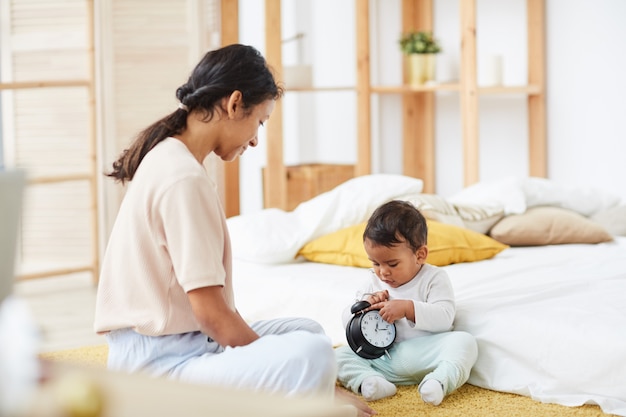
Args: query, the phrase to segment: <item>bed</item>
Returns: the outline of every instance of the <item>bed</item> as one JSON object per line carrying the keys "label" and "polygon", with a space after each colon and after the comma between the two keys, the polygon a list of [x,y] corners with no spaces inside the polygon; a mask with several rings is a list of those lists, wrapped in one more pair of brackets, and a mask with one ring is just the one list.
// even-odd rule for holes
{"label": "bed", "polygon": [[251,321],[282,316],[308,316],[320,322],[335,345],[346,344],[341,318],[341,311],[357,297],[356,291],[368,277],[367,261],[359,250],[363,222],[378,205],[391,199],[407,199],[420,208],[429,220],[429,247],[434,247],[432,262],[446,269],[454,286],[457,302],[456,329],[466,331],[476,336],[479,346],[479,357],[468,382],[479,387],[528,396],[538,401],[566,405],[597,404],[607,413],[626,416],[626,205],[619,198],[601,190],[588,187],[567,186],[536,178],[509,178],[490,183],[479,183],[447,198],[422,193],[421,180],[398,175],[378,174],[354,178],[329,191],[301,204],[291,213],[274,208],[228,218],[234,256],[234,276],[238,307],[244,318]]}

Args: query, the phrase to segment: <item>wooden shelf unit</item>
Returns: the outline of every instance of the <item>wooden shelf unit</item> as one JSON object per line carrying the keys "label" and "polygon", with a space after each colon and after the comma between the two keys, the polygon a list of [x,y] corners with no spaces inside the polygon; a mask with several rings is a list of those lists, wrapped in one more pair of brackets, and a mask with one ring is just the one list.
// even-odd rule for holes
{"label": "wooden shelf unit", "polygon": [[[335,164],[307,164],[291,166],[286,166],[284,162],[283,118],[282,99],[276,103],[272,116],[267,125],[267,162],[263,175],[263,185],[264,207],[280,208],[286,210],[292,210],[297,204],[325,191],[354,176],[354,170],[347,165]],[[268,62],[275,71],[278,79],[282,79],[283,72],[281,16],[281,0],[265,0],[265,20],[266,28],[274,28],[265,32],[266,48],[265,56]],[[310,93],[328,91],[353,91],[354,87],[342,87],[289,88],[290,92]]]}
{"label": "wooden shelf unit", "polygon": [[[440,92],[458,92],[460,97],[463,150],[464,185],[471,185],[479,180],[479,95],[527,94],[529,137],[529,172],[530,176],[545,177],[547,173],[545,104],[545,71],[544,66],[545,44],[545,0],[527,0],[528,64],[528,84],[517,86],[478,87],[477,80],[476,39],[476,0],[459,0],[461,33],[459,43],[461,51],[460,81],[456,83],[430,84],[418,87],[408,85],[405,75],[403,85],[371,85],[370,0],[354,0],[356,21],[357,157],[354,176],[370,174],[372,157],[371,102],[373,94],[401,94],[403,102],[403,175],[424,179],[424,192],[435,193],[435,93]],[[287,168],[283,161],[282,104],[279,100],[267,128],[268,133],[265,202],[266,207],[288,207]],[[265,0],[265,25],[275,29],[266,31],[266,58],[276,71],[278,77],[282,79],[281,0]],[[433,30],[433,0],[402,0],[402,31],[417,30]],[[227,188],[228,195],[235,196],[226,200],[234,202],[227,211],[227,215],[239,214],[238,202],[239,184],[227,179],[230,184]],[[327,89],[293,89],[293,91],[318,91]],[[346,87],[333,90],[350,90]],[[222,18],[233,20],[231,16]]]}
{"label": "wooden shelf unit", "polygon": [[[460,95],[464,167],[463,175],[465,187],[479,181],[479,106],[478,99],[480,95],[523,94],[528,96],[529,154],[529,172],[531,176],[545,177],[547,172],[546,145],[544,44],[545,33],[544,0],[527,0],[528,41],[528,86],[478,87],[477,82],[476,39],[476,0],[460,0],[461,48],[460,83],[430,84],[418,87],[409,86],[404,75],[404,84],[397,86],[375,86],[370,83],[370,0],[355,0],[357,21],[357,46],[358,130],[359,158],[356,169],[356,176],[371,172],[371,94],[403,94],[403,174],[424,179],[424,192],[435,193],[435,137],[434,126],[435,106],[434,93],[446,91],[458,91]],[[433,31],[433,0],[402,0],[402,31],[422,30]]]}
{"label": "wooden shelf unit", "polygon": [[[68,182],[87,182],[89,191],[89,201],[80,203],[87,205],[90,219],[90,230],[91,258],[81,261],[64,262],[60,265],[39,262],[35,265],[27,268],[20,266],[16,280],[22,281],[43,278],[48,278],[84,272],[90,273],[93,282],[97,284],[100,265],[99,251],[98,202],[98,179],[99,173],[97,163],[96,104],[95,70],[94,5],[94,0],[84,0],[86,39],[85,55],[87,62],[87,69],[86,78],[77,79],[14,81],[0,82],[0,92],[5,91],[64,88],[85,88],[87,92],[87,130],[83,135],[87,143],[89,163],[88,172],[80,173],[36,175],[28,176],[27,188],[43,185],[56,185]],[[37,13],[36,7],[29,10]],[[15,117],[25,117],[20,114]],[[17,164],[17,168],[24,169]]]}

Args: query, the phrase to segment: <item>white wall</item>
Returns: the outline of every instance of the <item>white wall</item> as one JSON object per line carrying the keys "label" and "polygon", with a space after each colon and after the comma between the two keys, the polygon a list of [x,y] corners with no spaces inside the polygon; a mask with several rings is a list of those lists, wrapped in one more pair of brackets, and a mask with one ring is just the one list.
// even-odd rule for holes
{"label": "white wall", "polygon": [[[286,42],[283,48],[283,61],[285,65],[300,64],[310,64],[314,67],[313,82],[314,86],[333,87],[352,87],[356,82],[355,19],[352,0],[282,0],[282,39],[288,39],[299,33],[305,34],[301,44]],[[347,90],[338,92],[300,93],[287,93],[282,100],[284,128],[284,158],[286,165],[316,162],[333,163],[356,163],[356,92]],[[249,149],[240,161],[241,195],[241,212],[260,210],[263,205],[261,171],[266,162],[266,144],[265,131],[261,129],[259,144],[256,149]],[[264,53],[264,3],[257,0],[240,0],[240,42],[253,45]],[[334,10],[330,15],[327,10]]]}
{"label": "white wall", "polygon": [[623,43],[626,38],[626,2],[622,0],[597,0],[592,2],[580,0],[548,0],[547,5],[548,97],[547,101],[549,152],[549,177],[555,180],[597,185],[619,194],[626,202],[626,50]]}
{"label": "white wall", "polygon": [[[546,37],[548,168],[549,179],[568,184],[595,185],[618,194],[626,201],[626,120],[626,56],[621,41],[626,38],[626,2],[622,0],[546,0]],[[354,163],[356,158],[355,94],[342,93],[288,93],[284,99],[285,137],[285,163],[320,162]],[[283,0],[283,37],[300,31],[307,31],[303,60],[314,65],[314,85],[353,85],[355,81],[354,29],[353,0],[299,0],[297,9],[294,0]],[[527,176],[528,169],[526,96],[521,95],[480,97],[480,174],[482,180],[492,180],[507,176]],[[478,84],[483,82],[488,58],[496,53],[504,58],[503,81],[505,85],[525,85],[527,76],[525,0],[478,0],[477,21]],[[460,110],[458,93],[437,93],[436,138],[437,193],[448,197],[463,187],[462,170]],[[373,0],[372,5],[372,82],[380,84],[399,84],[401,76],[401,56],[398,48],[400,0]],[[373,172],[401,173],[401,100],[396,94],[373,97]],[[442,43],[443,51],[437,58],[437,79],[444,81],[458,77],[459,45],[460,38],[458,0],[435,0],[435,35]],[[261,145],[241,158],[242,196],[242,213],[262,208],[260,169],[265,163],[265,145],[261,137]],[[264,49],[262,1],[241,0],[241,41]],[[284,47],[285,61],[298,59],[294,48]]]}

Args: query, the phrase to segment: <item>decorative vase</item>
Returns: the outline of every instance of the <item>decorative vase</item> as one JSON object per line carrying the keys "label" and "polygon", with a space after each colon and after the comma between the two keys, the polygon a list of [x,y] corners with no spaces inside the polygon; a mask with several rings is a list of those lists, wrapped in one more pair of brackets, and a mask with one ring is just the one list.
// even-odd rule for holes
{"label": "decorative vase", "polygon": [[425,68],[425,82],[432,81],[436,80],[435,79],[435,70],[436,54],[433,53],[429,54],[424,54],[426,63]]}
{"label": "decorative vase", "polygon": [[423,85],[424,83],[435,79],[435,54],[422,54],[416,53],[408,55],[408,76],[409,84],[415,86]]}
{"label": "decorative vase", "polygon": [[283,66],[283,79],[287,88],[312,88],[312,65],[293,65],[291,66]]}

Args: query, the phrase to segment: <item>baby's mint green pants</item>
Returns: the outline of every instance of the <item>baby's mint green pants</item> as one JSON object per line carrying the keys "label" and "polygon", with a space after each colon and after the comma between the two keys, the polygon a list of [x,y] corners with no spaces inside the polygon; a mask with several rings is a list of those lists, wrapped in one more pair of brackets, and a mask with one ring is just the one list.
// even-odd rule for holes
{"label": "baby's mint green pants", "polygon": [[377,359],[365,359],[360,357],[347,346],[342,346],[334,349],[338,364],[338,379],[342,385],[356,393],[360,393],[360,387],[364,379],[371,376],[379,376],[396,385],[410,385],[421,384],[428,379],[435,379],[442,384],[446,396],[465,383],[468,379],[472,368],[477,359],[477,344],[475,338],[468,333],[459,331],[452,331],[419,337],[394,344],[389,351],[389,356],[385,355]]}

